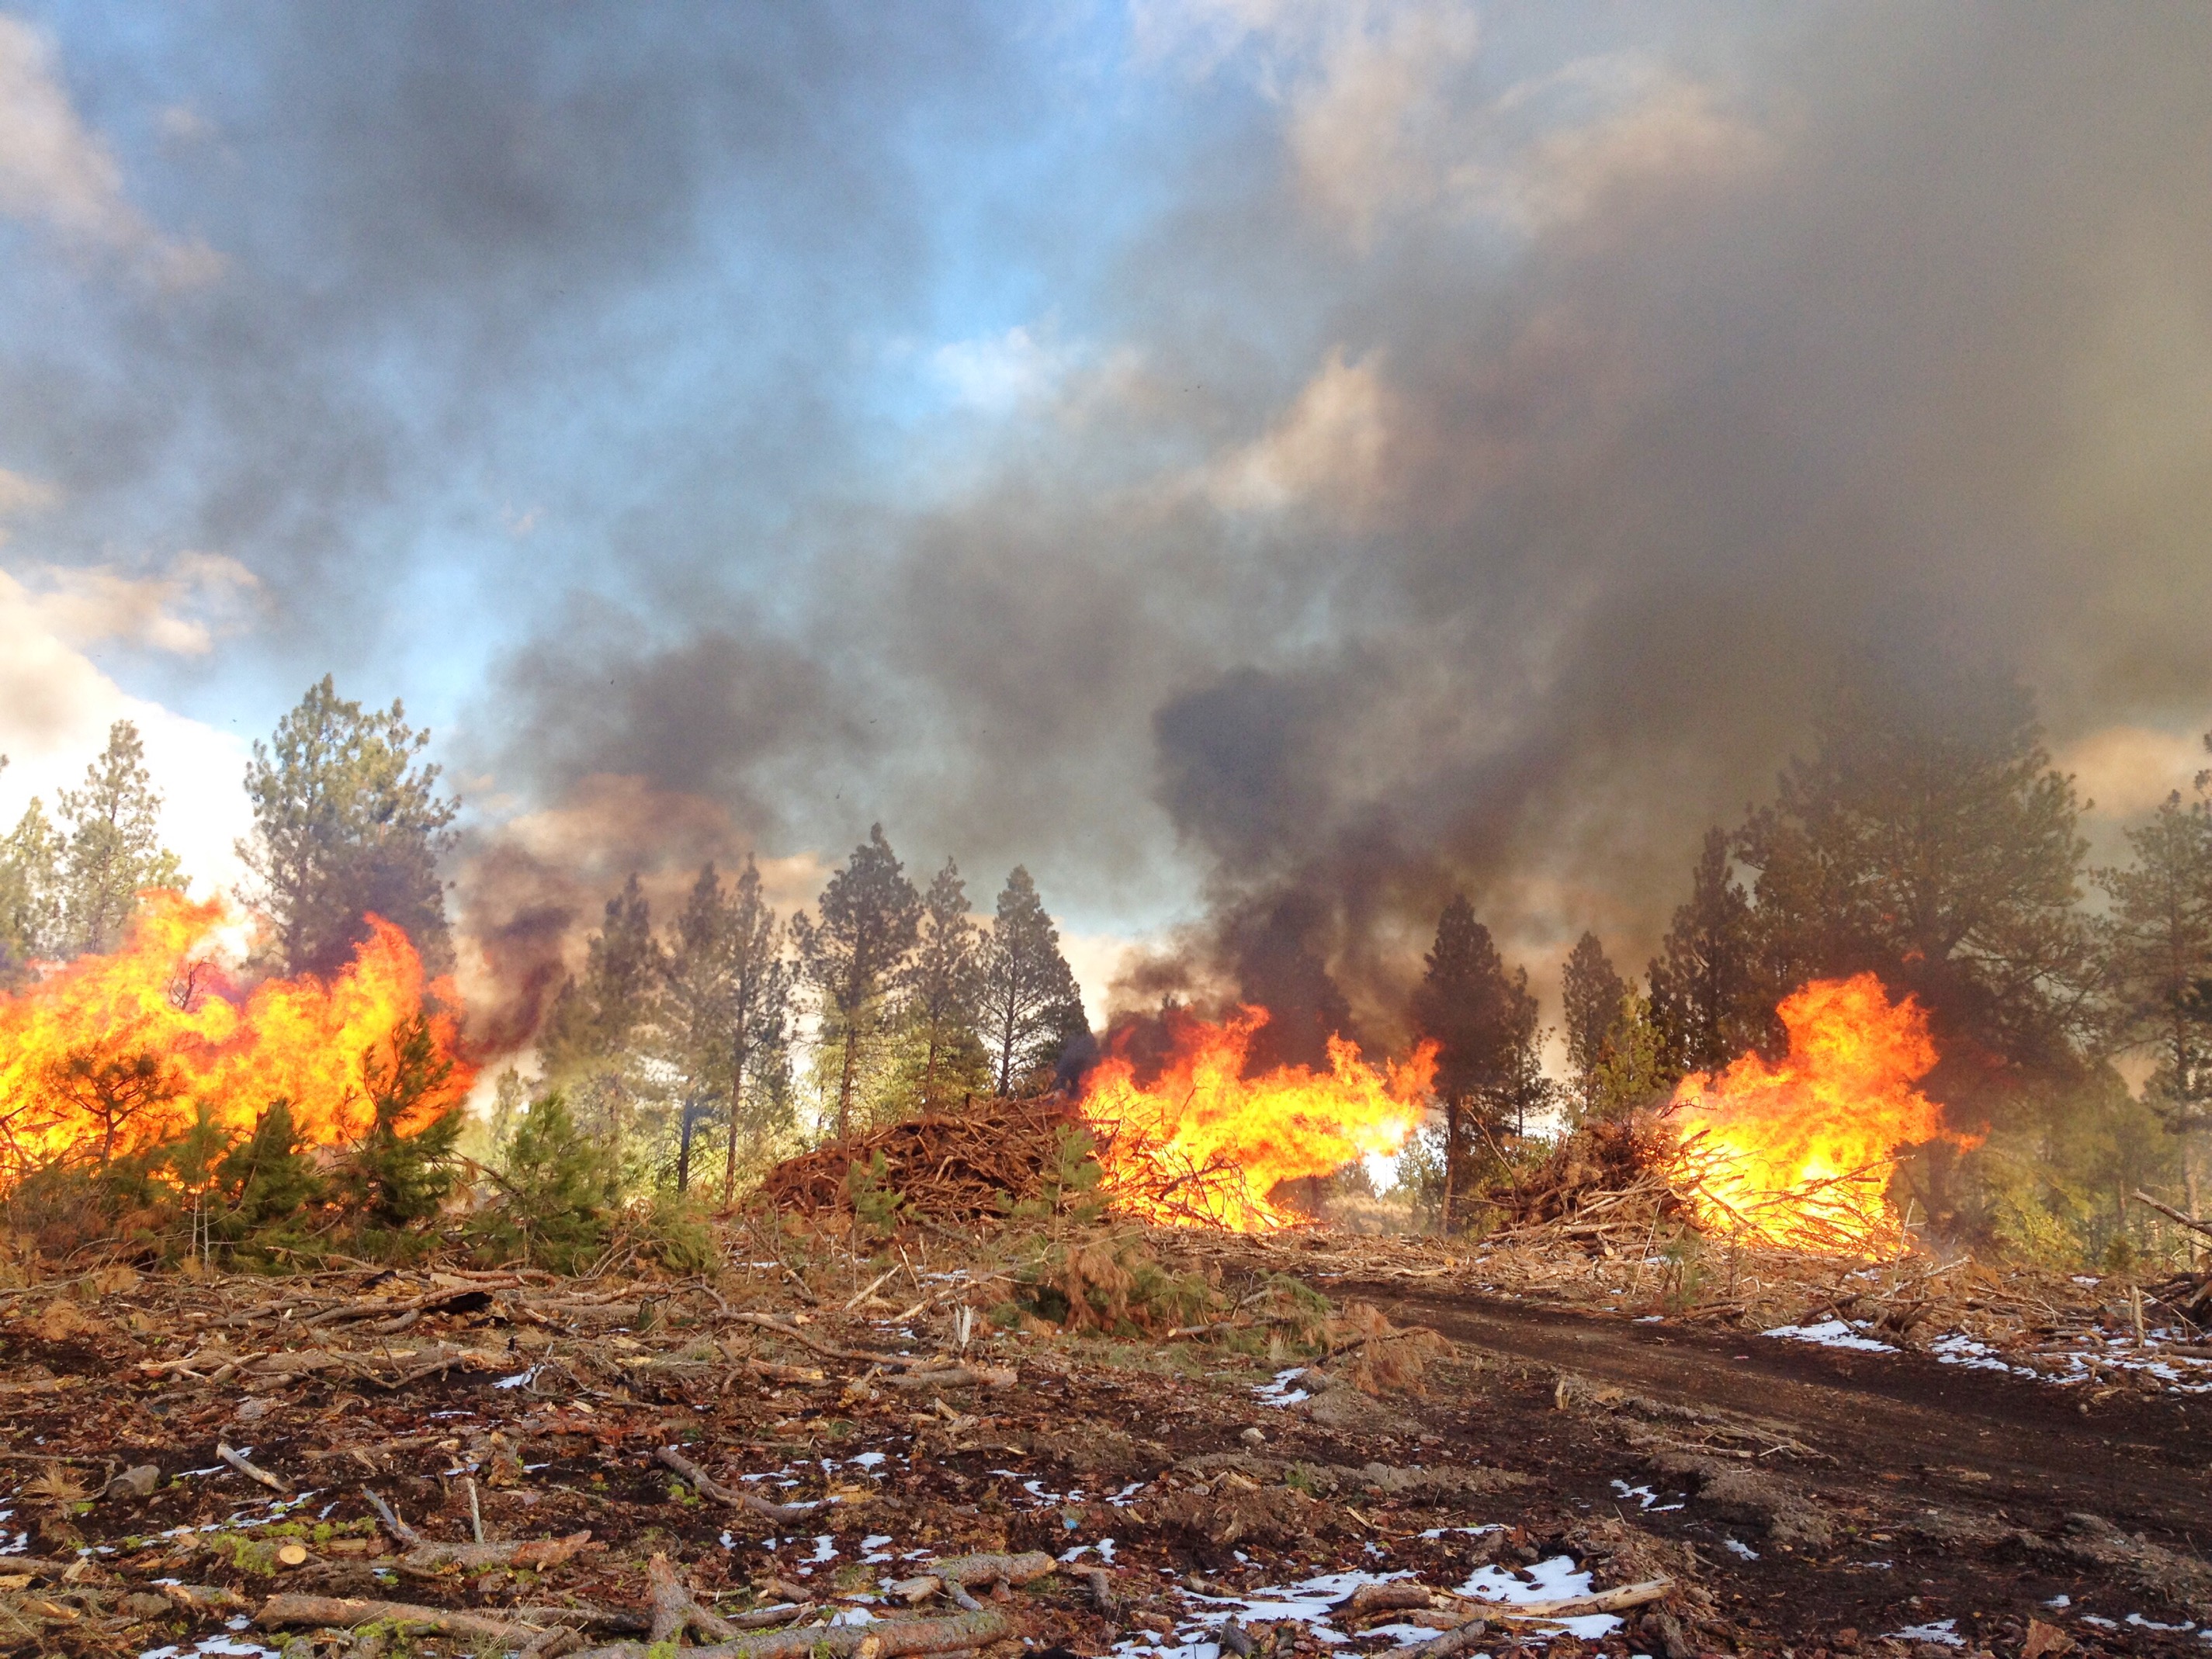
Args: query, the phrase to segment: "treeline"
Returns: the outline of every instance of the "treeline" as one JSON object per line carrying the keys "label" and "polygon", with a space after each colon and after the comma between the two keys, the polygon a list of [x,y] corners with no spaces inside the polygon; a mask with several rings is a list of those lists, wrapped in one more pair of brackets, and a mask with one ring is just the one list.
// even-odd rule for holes
{"label": "treeline", "polygon": [[750,857],[732,880],[710,863],[702,868],[679,913],[659,930],[635,875],[609,902],[580,972],[568,978],[551,1004],[537,1042],[539,1077],[528,1082],[514,1069],[501,1077],[493,1138],[504,1145],[532,1092],[560,1091],[587,1132],[614,1150],[624,1182],[693,1190],[705,1173],[725,1202],[770,1158],[795,1148],[803,1121],[836,1133],[959,1103],[973,1094],[1022,1095],[1048,1090],[1072,1046],[1089,1037],[1079,988],[1030,874],[1018,866],[1006,879],[988,925],[975,922],[959,868],[949,858],[923,890],[915,888],[878,824],[827,882],[811,914],[777,915]]}
{"label": "treeline", "polygon": [[1466,1193],[1511,1164],[1511,1137],[1534,1109],[1611,1115],[1663,1101],[1688,1072],[1717,1070],[1747,1051],[1780,1054],[1777,1004],[1807,981],[1869,971],[1925,1007],[1942,1059],[1923,1085],[1957,1129],[1987,1137],[1975,1151],[1933,1146],[1907,1163],[1903,1196],[1930,1227],[1954,1238],[2069,1261],[2125,1255],[2147,1231],[2124,1196],[2139,1186],[2170,1189],[2197,1214],[2206,1134],[2212,1130],[2212,809],[2206,774],[2128,835],[2129,863],[2092,868],[2075,782],[2053,767],[2028,693],[2008,672],[1910,647],[1852,658],[1818,712],[1811,753],[1789,763],[1772,800],[1708,833],[1659,951],[1632,983],[1586,932],[1565,964],[1562,1027],[1569,1076],[1542,1077],[1536,1001],[1462,899],[1444,910],[1415,1005],[1418,1026],[1443,1045],[1438,1086],[1449,1122],[1425,1177],[1440,1191]]}
{"label": "treeline", "polygon": [[[327,676],[281,720],[269,744],[255,743],[244,780],[255,827],[236,848],[252,876],[243,896],[270,922],[263,965],[279,972],[329,974],[343,966],[368,933],[364,918],[373,913],[404,928],[434,973],[451,967],[452,945],[438,863],[451,848],[459,801],[438,793],[439,769],[419,759],[429,735],[408,726],[400,702],[379,711],[339,697]],[[55,818],[36,797],[0,847],[0,990],[23,983],[38,963],[109,951],[118,946],[144,889],[184,886],[188,875],[159,836],[162,799],[145,767],[143,740],[133,721],[117,721],[79,789],[59,791]]]}

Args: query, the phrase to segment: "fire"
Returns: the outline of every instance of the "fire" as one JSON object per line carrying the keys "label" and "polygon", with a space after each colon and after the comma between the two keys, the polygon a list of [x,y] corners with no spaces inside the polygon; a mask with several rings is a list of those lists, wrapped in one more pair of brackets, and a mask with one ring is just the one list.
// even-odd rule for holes
{"label": "fire", "polygon": [[1268,1018],[1267,1010],[1249,1006],[1221,1024],[1174,1014],[1171,1058],[1152,1083],[1139,1085],[1133,1061],[1119,1049],[1091,1070],[1079,1108],[1098,1136],[1106,1190],[1117,1208],[1152,1221],[1259,1231],[1295,1220],[1267,1196],[1279,1182],[1333,1172],[1365,1154],[1395,1152],[1421,1119],[1435,1070],[1436,1046],[1424,1042],[1406,1061],[1378,1072],[1363,1061],[1357,1044],[1332,1036],[1328,1073],[1287,1066],[1252,1079],[1243,1075],[1249,1044]]}
{"label": "fire", "polygon": [[1800,1249],[1866,1256],[1894,1253],[1905,1244],[1903,1225],[1887,1192],[1899,1149],[1940,1138],[1960,1141],[1942,1126],[1940,1109],[1914,1086],[1937,1062],[1924,1012],[1909,996],[1893,1004],[1875,975],[1862,974],[1848,980],[1814,981],[1781,1002],[1777,1011],[1788,1035],[1788,1054],[1776,1063],[1747,1054],[1717,1077],[1695,1073],[1681,1080],[1668,1111],[1681,1139],[1670,1173],[1705,1230]]}
{"label": "fire", "polygon": [[[191,1127],[204,1106],[225,1129],[245,1132],[273,1098],[289,1098],[299,1128],[313,1142],[332,1145],[359,1137],[374,1121],[363,1061],[373,1052],[387,1066],[390,1036],[423,1008],[425,996],[453,1006],[444,981],[427,982],[421,961],[403,931],[376,918],[354,962],[325,983],[312,976],[268,981],[241,991],[217,961],[222,945],[240,922],[222,899],[196,904],[174,890],[148,891],[125,945],[113,954],[76,958],[14,996],[0,996],[0,1176],[12,1176],[60,1156],[111,1158],[168,1140]],[[429,1116],[466,1093],[471,1068],[457,1064],[441,1099],[425,1103]],[[433,1012],[430,1027],[442,1053],[453,1054],[457,1031],[451,1014]]]}

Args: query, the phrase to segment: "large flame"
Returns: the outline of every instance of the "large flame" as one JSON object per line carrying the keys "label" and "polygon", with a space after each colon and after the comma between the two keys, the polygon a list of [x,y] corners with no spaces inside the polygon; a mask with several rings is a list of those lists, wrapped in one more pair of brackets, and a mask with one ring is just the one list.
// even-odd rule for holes
{"label": "large flame", "polygon": [[[171,1139],[192,1126],[203,1107],[227,1130],[245,1131],[273,1098],[289,1099],[298,1127],[309,1141],[333,1145],[359,1137],[374,1121],[365,1066],[370,1054],[388,1067],[392,1036],[432,1001],[456,1006],[444,981],[430,982],[404,932],[376,918],[354,962],[325,982],[315,977],[269,980],[241,992],[220,964],[221,946],[241,922],[222,899],[196,904],[173,890],[148,891],[124,945],[113,954],[76,958],[15,995],[0,997],[0,1175],[12,1175],[59,1157],[115,1158]],[[416,1109],[426,1118],[462,1097],[471,1081],[471,1067],[458,1062],[440,1096]],[[431,1034],[444,1054],[453,1054],[457,1033],[451,1012],[431,1011]]]}
{"label": "large flame", "polygon": [[1422,1117],[1435,1070],[1436,1046],[1425,1042],[1404,1062],[1379,1072],[1364,1062],[1356,1044],[1332,1036],[1328,1073],[1287,1066],[1250,1079],[1243,1076],[1249,1044],[1269,1018],[1266,1010],[1249,1006],[1221,1024],[1171,1014],[1172,1054],[1152,1082],[1139,1085],[1133,1060],[1118,1048],[1088,1073],[1079,1107],[1100,1139],[1108,1194],[1118,1209],[1149,1220],[1255,1231],[1297,1219],[1267,1199],[1279,1182],[1330,1173],[1367,1154],[1395,1152]]}
{"label": "large flame", "polygon": [[1679,1086],[1668,1111],[1680,1137],[1671,1172],[1704,1230],[1801,1249],[1866,1257],[1894,1253],[1905,1244],[1903,1224],[1887,1194],[1890,1178],[1899,1149],[1942,1138],[1968,1144],[1943,1127],[1939,1108],[1914,1086],[1937,1062],[1924,1012],[1910,996],[1892,1003],[1875,975],[1862,974],[1848,980],[1814,981],[1781,1002],[1777,1012],[1788,1036],[1788,1052],[1778,1062],[1747,1054],[1717,1076],[1692,1073]]}

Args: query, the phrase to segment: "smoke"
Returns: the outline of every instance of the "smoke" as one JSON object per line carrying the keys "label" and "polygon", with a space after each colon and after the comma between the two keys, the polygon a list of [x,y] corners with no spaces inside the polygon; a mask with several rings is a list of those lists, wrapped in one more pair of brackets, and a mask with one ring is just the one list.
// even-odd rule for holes
{"label": "smoke", "polygon": [[[290,7],[212,33],[252,66],[228,77],[184,40],[63,40],[73,85],[144,73],[213,134],[131,149],[114,183],[144,246],[210,247],[223,275],[158,300],[127,283],[0,301],[14,413],[0,411],[0,465],[58,490],[39,557],[92,551],[157,516],[171,541],[242,560],[283,625],[243,676],[430,678],[483,813],[458,895],[517,1024],[627,861],[672,873],[704,852],[836,855],[879,818],[909,864],[1029,868],[1081,930],[1165,928],[1123,995],[1258,994],[1298,1015],[1389,1040],[1443,899],[1464,890],[1512,955],[1540,962],[1589,926],[1636,962],[1678,901],[1698,833],[1765,793],[1841,653],[1932,614],[1966,652],[2017,660],[2060,743],[2136,756],[2212,717],[2212,15],[2191,6],[1488,11],[1450,0],[1339,5],[1147,0],[1008,33],[992,9],[852,17],[833,8],[575,9],[553,30],[520,11]],[[69,317],[110,355],[39,343]],[[532,843],[532,817],[568,814],[589,833]]]}

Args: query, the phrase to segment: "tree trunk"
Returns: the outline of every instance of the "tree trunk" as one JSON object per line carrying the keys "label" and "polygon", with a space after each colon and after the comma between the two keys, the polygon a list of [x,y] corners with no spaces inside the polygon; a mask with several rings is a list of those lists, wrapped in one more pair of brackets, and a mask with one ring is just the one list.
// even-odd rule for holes
{"label": "tree trunk", "polygon": [[932,1109],[934,1104],[934,1080],[940,1046],[940,1023],[933,1018],[921,1091],[922,1107],[925,1111]]}
{"label": "tree trunk", "polygon": [[733,1054],[733,1073],[726,1146],[726,1158],[722,1185],[722,1206],[726,1210],[732,1203],[739,1133],[739,1105],[742,1097],[743,1077],[749,1055],[744,1021],[741,1016]]}
{"label": "tree trunk", "polygon": [[858,1018],[848,1018],[845,1031],[837,1114],[838,1139],[847,1139],[848,1131],[849,1103],[853,1087],[858,1036]]}
{"label": "tree trunk", "polygon": [[687,1193],[695,1121],[695,1100],[687,1097],[681,1109],[678,1162],[677,1174],[677,1184],[679,1195]]}
{"label": "tree trunk", "polygon": [[1445,1103],[1446,1132],[1443,1188],[1440,1206],[1439,1233],[1448,1237],[1452,1231],[1454,1200],[1457,1191],[1461,1159],[1461,1104],[1456,1096],[1447,1096]]}

